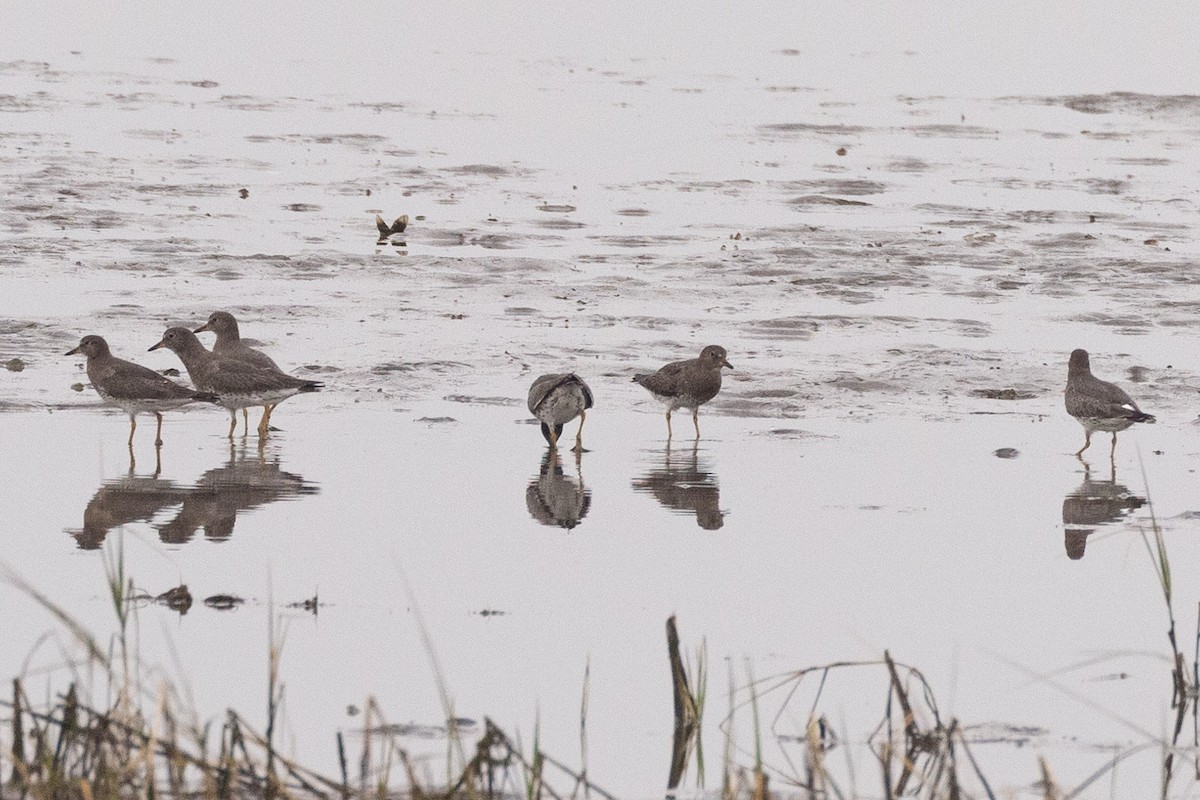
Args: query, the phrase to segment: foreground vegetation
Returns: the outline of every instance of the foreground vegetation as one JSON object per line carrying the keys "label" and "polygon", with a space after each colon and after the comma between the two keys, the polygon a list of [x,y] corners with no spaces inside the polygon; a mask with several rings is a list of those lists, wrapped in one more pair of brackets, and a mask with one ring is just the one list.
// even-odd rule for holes
{"label": "foreground vegetation", "polygon": [[[238,711],[229,708],[222,720],[200,722],[172,685],[153,681],[129,646],[138,602],[118,544],[106,558],[108,590],[118,625],[112,640],[102,643],[44,595],[11,573],[6,578],[50,612],[83,650],[87,664],[43,703],[32,702],[24,678],[11,680],[11,697],[1,701],[7,734],[0,733],[0,798],[111,800],[130,798],[416,798],[614,799],[588,776],[586,766],[588,678],[585,674],[580,723],[583,768],[575,769],[540,748],[536,728],[530,749],[490,720],[469,740],[456,721],[440,672],[435,669],[446,717],[444,766],[433,779],[429,767],[404,748],[403,729],[389,725],[377,703],[367,702],[354,754],[341,732],[334,733],[340,774],[327,776],[281,755],[274,740],[282,693],[279,671],[280,645],[271,634],[267,728],[256,731]],[[898,662],[887,653],[877,661],[831,663],[759,679],[746,664],[744,677],[729,676],[726,714],[718,723],[724,744],[715,781],[707,781],[701,734],[709,701],[707,655],[703,642],[685,660],[674,616],[667,621],[667,651],[675,713],[674,737],[666,789],[668,798],[688,793],[731,800],[766,800],[770,797],[847,798],[927,798],[934,800],[997,796],[971,746],[971,737],[958,720],[942,717],[932,687],[917,668]],[[1144,539],[1167,609],[1173,725],[1169,739],[1150,740],[1117,753],[1078,787],[1060,787],[1045,759],[1038,758],[1038,774],[1024,784],[1024,795],[1054,800],[1087,796],[1126,759],[1151,751],[1161,753],[1161,781],[1154,794],[1164,799],[1199,787],[1197,681],[1200,670],[1200,629],[1190,666],[1177,645],[1170,564],[1161,531],[1152,516],[1152,530]],[[850,672],[860,686],[863,670],[878,679],[883,701],[877,726],[865,735],[839,731],[822,711],[831,685]],[[851,751],[870,753],[869,764],[853,762]],[[1187,718],[1192,719],[1191,743],[1181,744]],[[768,764],[763,743],[770,740],[775,761]],[[429,635],[422,629],[427,650],[433,653]]]}

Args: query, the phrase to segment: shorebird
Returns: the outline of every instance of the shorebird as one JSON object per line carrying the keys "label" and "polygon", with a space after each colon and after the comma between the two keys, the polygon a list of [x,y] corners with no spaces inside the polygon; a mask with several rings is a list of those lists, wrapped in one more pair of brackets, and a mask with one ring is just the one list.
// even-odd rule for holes
{"label": "shorebird", "polygon": [[86,358],[86,372],[93,387],[103,400],[122,409],[130,417],[130,432],[128,444],[132,447],[136,424],[136,415],[145,412],[154,413],[157,419],[156,446],[161,446],[162,412],[174,409],[195,401],[218,402],[215,394],[189,389],[174,382],[149,368],[114,357],[105,339],[97,335],[86,335],[77,346],[64,355],[84,354]]}
{"label": "shorebird", "polygon": [[[217,337],[211,352],[216,355],[247,363],[259,367],[281,371],[276,362],[264,353],[247,345],[241,340],[237,321],[231,313],[218,311],[211,314],[206,323],[193,331],[197,334],[204,332],[214,332]],[[268,427],[274,405],[266,405],[260,427]],[[245,427],[248,433],[248,409],[242,408]]]}
{"label": "shorebird", "polygon": [[632,380],[647,389],[657,399],[666,405],[666,417],[668,428],[668,441],[672,437],[671,412],[678,408],[692,408],[697,440],[699,439],[698,410],[701,405],[711,400],[720,391],[722,380],[721,368],[734,369],[727,359],[727,352],[722,346],[711,345],[704,348],[698,358],[669,363],[653,374],[636,374]]}
{"label": "shorebird", "polygon": [[1112,433],[1111,459],[1115,454],[1117,432],[1122,431],[1139,422],[1154,423],[1155,417],[1141,411],[1127,393],[1115,384],[1098,379],[1091,373],[1089,355],[1084,349],[1076,349],[1070,355],[1064,399],[1067,412],[1082,424],[1086,432],[1085,445],[1075,454],[1078,458],[1088,449],[1092,432],[1098,430]]}
{"label": "shorebird", "polygon": [[[322,383],[291,376],[279,370],[256,366],[240,361],[215,355],[207,350],[192,331],[184,327],[172,327],[167,330],[160,341],[148,349],[153,351],[166,346],[178,355],[198,389],[215,394],[217,404],[229,410],[231,416],[230,439],[236,428],[236,410],[252,406],[276,405],[293,394],[318,391]],[[261,421],[258,430],[260,437],[266,436],[267,430]]]}
{"label": "shorebird", "polygon": [[382,242],[386,240],[393,234],[403,233],[407,226],[409,219],[407,214],[401,215],[389,226],[380,215],[375,214],[375,223],[379,232],[379,241]]}
{"label": "shorebird", "polygon": [[552,448],[556,448],[557,442],[565,424],[577,417],[581,419],[576,438],[575,451],[582,452],[581,432],[586,418],[586,409],[593,407],[593,396],[589,387],[579,376],[573,373],[542,375],[533,382],[528,393],[528,407],[532,415],[540,421],[542,433]]}

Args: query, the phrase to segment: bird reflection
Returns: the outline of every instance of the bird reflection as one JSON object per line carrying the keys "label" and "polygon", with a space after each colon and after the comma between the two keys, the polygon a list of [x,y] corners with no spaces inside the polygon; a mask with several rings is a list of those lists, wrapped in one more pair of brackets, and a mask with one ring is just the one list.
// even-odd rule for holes
{"label": "bird reflection", "polygon": [[191,540],[199,528],[208,540],[223,540],[232,535],[237,514],[283,499],[318,493],[319,489],[298,475],[282,470],[278,458],[266,456],[264,446],[249,447],[244,441],[240,446],[231,444],[229,462],[224,466],[209,470],[202,475],[183,501],[183,506],[174,519],[157,529],[161,540],[166,543],[181,544]]}
{"label": "bird reflection", "polygon": [[299,476],[282,470],[278,458],[268,454],[264,447],[231,444],[228,464],[207,471],[191,487],[161,479],[157,468],[152,477],[137,477],[132,459],[128,476],[101,485],[85,509],[83,529],[69,531],[83,550],[100,548],[110,530],[135,522],[151,522],[168,508],[178,508],[173,518],[154,527],[162,542],[172,544],[189,542],[200,529],[209,540],[225,540],[232,534],[237,514],[280,500],[318,493],[319,489]]}
{"label": "bird reflection", "polygon": [[1088,537],[1100,526],[1120,521],[1130,512],[1139,508],[1145,504],[1145,499],[1135,495],[1124,485],[1117,483],[1115,464],[1108,480],[1092,480],[1090,465],[1081,459],[1084,466],[1084,480],[1079,487],[1064,498],[1062,509],[1065,537],[1065,547],[1068,557],[1073,560],[1081,559],[1084,555]]}
{"label": "bird reflection", "polygon": [[662,466],[651,469],[643,476],[631,482],[635,491],[652,494],[659,503],[669,509],[682,513],[694,513],[699,527],[708,530],[716,530],[722,528],[724,514],[720,509],[719,485],[715,474],[701,467],[698,451],[698,442],[687,451],[673,454],[668,441],[668,445],[664,451]]}
{"label": "bird reflection", "polygon": [[102,545],[108,532],[115,528],[136,522],[149,521],[162,510],[182,503],[188,492],[188,488],[160,478],[161,461],[157,460],[153,476],[137,477],[133,451],[130,447],[130,466],[126,476],[101,485],[85,509],[83,528],[69,531],[81,549],[97,549]]}
{"label": "bird reflection", "polygon": [[591,502],[591,491],[585,487],[582,474],[582,452],[575,451],[576,478],[565,476],[556,447],[549,447],[542,459],[538,473],[529,483],[526,489],[526,503],[531,516],[544,525],[561,527],[570,530],[577,526],[588,513]]}

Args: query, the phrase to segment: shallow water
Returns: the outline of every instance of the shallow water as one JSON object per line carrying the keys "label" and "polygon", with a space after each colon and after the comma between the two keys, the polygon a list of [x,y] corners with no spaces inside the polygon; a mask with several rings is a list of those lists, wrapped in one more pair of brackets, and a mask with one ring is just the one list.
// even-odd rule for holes
{"label": "shallow water", "polygon": [[[425,619],[460,715],[530,731],[539,708],[543,747],[575,764],[583,673],[590,662],[589,776],[625,797],[658,795],[670,760],[671,709],[662,624],[675,612],[686,646],[706,641],[712,669],[706,753],[719,753],[725,667],[759,676],[889,652],[927,674],[944,717],[962,721],[993,787],[1028,788],[1043,753],[1063,786],[1077,786],[1121,749],[1166,736],[1172,723],[1165,608],[1143,537],[1151,508],[1166,532],[1181,639],[1189,638],[1198,586],[1194,499],[1197,281],[1196,190],[1182,178],[1200,167],[1200,102],[1189,93],[1198,57],[1175,10],[1145,25],[1090,8],[961,10],[930,2],[897,19],[849,14],[841,3],[694,14],[692,28],[641,9],[538,10],[538,20],[445,5],[381,27],[374,16],[318,20],[289,6],[267,25],[231,8],[227,20],[195,19],[186,38],[152,15],[62,28],[33,6],[10,27],[0,74],[0,232],[0,364],[20,358],[21,371],[0,370],[4,561],[93,629],[111,630],[99,548],[123,541],[130,574],[149,596],[186,582],[195,601],[185,615],[148,603],[139,611],[142,654],[189,683],[202,714],[264,706],[269,619],[286,619],[287,736],[300,757],[333,772],[333,730],[362,724],[345,710],[373,693],[393,721],[436,726],[443,717],[413,608]],[[78,359],[61,356],[85,333],[105,334],[117,355],[160,369],[180,366],[168,352],[145,353],[169,324],[199,325],[215,308],[227,308],[279,363],[328,387],[280,406],[269,442],[224,441],[225,415],[205,408],[168,416],[159,469],[144,420],[131,469],[124,418],[98,408]],[[1122,433],[1113,467],[1099,435],[1085,466],[1071,457],[1083,433],[1061,410],[1066,353],[1089,348],[1098,375],[1121,381],[1160,422]],[[661,413],[630,375],[720,342],[737,368],[701,417],[703,439],[693,448],[685,416],[668,451]],[[598,399],[584,435],[589,452],[550,463],[522,400],[533,376],[570,368],[586,375]],[[3,675],[62,662],[46,615],[6,586],[3,607],[20,607],[0,648]],[[821,711],[860,746],[881,714],[887,684],[872,673],[831,682]],[[1112,796],[1139,797],[1161,768],[1153,747],[1102,781]],[[411,216],[402,244],[377,242],[374,214]],[[781,716],[778,734],[802,733],[808,705]],[[223,594],[246,599],[231,611],[202,603]],[[787,774],[783,751],[766,757]]]}

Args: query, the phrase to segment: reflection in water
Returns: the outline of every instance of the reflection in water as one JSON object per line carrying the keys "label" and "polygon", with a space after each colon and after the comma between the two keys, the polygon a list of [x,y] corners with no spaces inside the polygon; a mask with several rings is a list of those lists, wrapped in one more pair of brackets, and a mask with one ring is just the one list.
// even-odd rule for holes
{"label": "reflection in water", "polygon": [[537,475],[529,483],[526,490],[526,502],[530,515],[539,522],[545,525],[561,527],[570,530],[577,526],[590,510],[591,492],[584,486],[581,463],[582,453],[575,453],[577,479],[565,476],[556,448],[550,447],[544,455]]}
{"label": "reflection in water", "polygon": [[1085,471],[1082,484],[1064,498],[1062,512],[1065,534],[1065,548],[1070,559],[1077,560],[1084,556],[1087,538],[1101,525],[1121,521],[1130,511],[1140,508],[1146,500],[1135,495],[1125,486],[1116,482],[1116,471],[1113,465],[1109,480],[1092,480],[1090,464],[1083,462]]}
{"label": "reflection in water", "polygon": [[633,490],[652,494],[664,507],[683,513],[695,513],[697,524],[708,531],[722,528],[724,513],[720,510],[719,486],[715,474],[700,467],[697,441],[686,454],[672,454],[669,441],[664,453],[661,468],[653,468],[642,477],[632,481]]}
{"label": "reflection in water", "polygon": [[198,529],[203,529],[206,539],[223,540],[232,534],[237,514],[280,500],[318,493],[319,489],[299,476],[282,470],[277,455],[268,456],[263,446],[231,445],[228,464],[206,471],[192,487],[159,478],[158,468],[152,477],[137,477],[132,459],[128,476],[102,484],[84,511],[83,529],[69,531],[82,549],[99,549],[111,529],[135,522],[149,522],[167,508],[178,507],[175,517],[155,527],[163,543],[181,544],[191,540]]}

